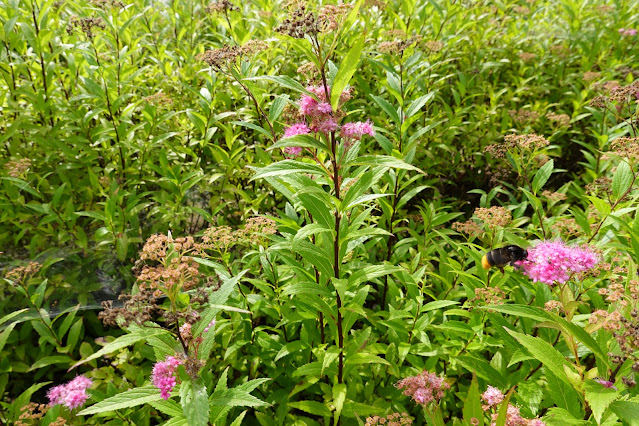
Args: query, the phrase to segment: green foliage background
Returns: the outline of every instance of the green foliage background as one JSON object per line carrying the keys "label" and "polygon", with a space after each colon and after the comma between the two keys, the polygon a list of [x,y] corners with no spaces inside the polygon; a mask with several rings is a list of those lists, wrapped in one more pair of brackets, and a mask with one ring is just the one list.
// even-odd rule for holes
{"label": "green foliage background", "polygon": [[[267,0],[238,3],[234,9],[214,13],[205,1],[72,1],[4,0],[0,13],[0,179],[0,265],[8,271],[32,259],[43,266],[20,290],[5,279],[0,307],[0,388],[3,422],[15,421],[27,401],[45,401],[46,388],[84,372],[95,380],[94,403],[136,388],[155,396],[148,383],[151,367],[164,353],[140,331],[104,329],[93,308],[136,286],[131,269],[145,240],[154,233],[199,236],[209,225],[241,229],[249,218],[260,215],[275,219],[279,232],[262,244],[233,247],[224,257],[201,267],[229,291],[206,311],[217,318],[214,344],[200,384],[212,410],[200,415],[212,424],[355,424],[368,416],[407,411],[419,422],[437,423],[393,386],[398,380],[427,369],[447,376],[452,388],[439,406],[445,424],[470,424],[470,417],[483,417],[478,396],[489,385],[515,390],[511,398],[528,418],[541,415],[548,424],[637,424],[637,388],[621,385],[621,377],[634,375],[632,357],[616,369],[609,356],[620,352],[611,332],[586,326],[594,309],[632,311],[609,302],[597,290],[621,281],[630,298],[639,256],[639,217],[636,213],[636,160],[609,155],[613,139],[636,135],[636,103],[620,109],[591,106],[590,100],[606,92],[605,83],[633,84],[637,75],[637,36],[625,36],[617,30],[634,26],[639,15],[636,1],[413,1],[357,2],[358,11],[346,27],[320,36],[335,49],[326,60],[326,71],[332,88],[345,76],[354,96],[344,107],[346,121],[371,120],[378,133],[361,141],[339,184],[355,186],[347,202],[330,188],[330,177],[308,160],[291,173],[290,162],[274,144],[288,124],[286,116],[309,81],[297,68],[313,59],[306,40],[287,37],[274,30],[288,15],[284,2]],[[622,268],[572,282],[560,292],[510,269],[503,274],[478,267],[483,252],[507,243],[529,246],[534,240],[556,238],[597,247],[604,261]],[[180,424],[180,404],[156,402],[94,411],[76,418],[88,424]],[[213,70],[197,55],[227,45],[244,45],[251,40],[264,40],[269,48],[239,60],[235,76]],[[512,133],[544,135],[551,145],[530,156],[496,158],[484,150]],[[475,207],[506,206],[514,221],[497,229],[485,226],[478,236],[461,233],[452,224],[471,218]],[[132,340],[105,359],[95,357],[70,373],[67,369],[123,334]],[[489,309],[474,301],[476,288],[499,287],[507,299]],[[599,178],[610,178],[611,191],[591,192],[585,187]],[[596,377],[614,379],[618,391],[596,387]],[[28,170],[10,174],[11,163],[30,159]],[[563,303],[559,315],[543,310],[549,299]],[[100,19],[101,24],[83,32],[82,18]],[[554,122],[547,114],[568,114],[569,123]],[[330,278],[338,256],[342,271]],[[337,316],[344,320],[344,334],[336,329]],[[322,159],[327,162],[339,154],[328,150]],[[520,110],[526,111],[532,119],[517,119]],[[337,231],[337,255],[330,250]],[[183,409],[189,389],[180,393]],[[571,229],[560,225],[574,219]]]}

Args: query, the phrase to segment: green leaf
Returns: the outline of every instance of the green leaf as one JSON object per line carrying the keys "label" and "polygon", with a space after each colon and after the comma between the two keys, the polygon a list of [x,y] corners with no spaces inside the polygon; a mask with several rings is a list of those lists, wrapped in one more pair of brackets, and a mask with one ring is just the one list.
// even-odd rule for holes
{"label": "green leaf", "polygon": [[252,181],[261,178],[276,176],[281,176],[296,173],[306,173],[316,175],[328,176],[325,170],[321,167],[317,165],[294,160],[283,160],[261,168],[254,168],[256,173],[250,180]]}
{"label": "green leaf", "polygon": [[51,365],[58,364],[68,364],[74,360],[70,357],[65,355],[57,355],[53,356],[49,356],[38,359],[31,367],[28,371],[31,371]]}
{"label": "green leaf", "polygon": [[232,389],[227,389],[219,392],[217,391],[212,394],[209,398],[210,405],[215,406],[227,406],[231,407],[238,406],[246,406],[251,407],[264,406],[268,406],[269,404],[253,396],[246,391],[236,388]]}
{"label": "green leaf", "polygon": [[623,196],[633,183],[634,178],[634,174],[628,163],[625,161],[621,161],[618,166],[613,176],[612,183],[612,194],[613,200],[619,200]]}
{"label": "green leaf", "polygon": [[552,159],[548,161],[538,170],[533,179],[532,186],[532,192],[537,195],[544,186],[550,177],[553,172],[554,166],[554,162]]}
{"label": "green leaf", "polygon": [[347,389],[345,384],[341,383],[333,384],[332,394],[333,398],[333,402],[335,409],[335,423],[339,418],[343,408],[346,397]]}
{"label": "green leaf", "polygon": [[484,411],[482,410],[481,397],[477,380],[477,377],[474,373],[471,384],[468,390],[463,409],[463,417],[467,425],[470,425],[473,418],[477,419],[480,423],[475,423],[479,426],[483,426],[484,422]]}
{"label": "green leaf", "polygon": [[298,409],[305,412],[318,416],[329,417],[331,416],[331,412],[326,405],[316,401],[300,401],[296,402],[289,402],[288,405],[289,407]]}
{"label": "green leaf", "polygon": [[282,75],[283,76],[262,76],[247,78],[244,80],[266,80],[274,82],[281,86],[295,91],[301,93],[311,96],[316,96],[310,92],[303,86],[298,82],[290,77]]}
{"label": "green leaf", "polygon": [[120,409],[133,407],[152,402],[162,400],[159,390],[155,386],[150,384],[145,386],[140,387],[129,390],[99,402],[79,412],[78,415],[88,415],[111,411],[115,411]]}
{"label": "green leaf", "polygon": [[400,118],[396,110],[389,102],[382,98],[378,96],[370,95],[373,100],[385,111],[396,124],[400,125]]}
{"label": "green leaf", "polygon": [[571,384],[569,379],[564,369],[570,365],[565,359],[563,355],[556,350],[552,345],[538,337],[529,336],[506,328],[506,331],[528,350],[531,354],[547,368],[555,374],[559,379],[568,384]]}
{"label": "green leaf", "polygon": [[200,377],[194,380],[188,380],[182,383],[180,388],[181,402],[183,413],[190,426],[207,426],[209,418],[209,407],[207,390],[202,378]]}
{"label": "green leaf", "polygon": [[406,119],[411,117],[421,110],[421,108],[435,96],[436,92],[433,91],[414,100],[411,104],[407,109],[405,113]]}
{"label": "green leaf", "polygon": [[356,70],[364,45],[366,35],[364,32],[353,45],[343,60],[335,78],[331,90],[331,96],[330,103],[333,111],[336,111],[339,104],[339,100],[342,93],[347,86],[349,82]]}
{"label": "green leaf", "polygon": [[273,137],[269,130],[263,128],[253,123],[246,122],[242,121],[232,121],[231,124],[237,125],[249,128],[258,132],[264,135],[269,139]]}
{"label": "green leaf", "polygon": [[597,424],[601,424],[602,417],[609,405],[621,396],[620,392],[612,388],[608,388],[597,382],[593,381],[589,381],[584,384],[585,392],[585,398],[591,408]]}
{"label": "green leaf", "polygon": [[628,401],[618,401],[610,404],[610,410],[618,416],[620,420],[628,422],[632,426],[636,426],[639,422],[639,403]]}
{"label": "green leaf", "polygon": [[75,369],[77,367],[92,360],[114,352],[123,348],[144,340],[152,336],[156,336],[170,333],[166,330],[153,328],[147,328],[122,336],[120,336],[97,352],[86,358],[79,361],[70,368],[69,370]]}
{"label": "green leaf", "polygon": [[459,304],[460,302],[449,300],[435,300],[437,301],[433,301],[426,304],[420,309],[420,313],[424,313],[429,311],[442,309],[449,306]]}
{"label": "green leaf", "polygon": [[541,322],[548,321],[552,322],[558,325],[559,330],[570,335],[582,343],[595,354],[601,362],[610,367],[609,360],[606,352],[597,342],[592,336],[581,327],[573,323],[569,322],[555,314],[533,306],[510,304],[492,305],[481,308],[508,314],[519,318],[519,316],[533,319]]}
{"label": "green leaf", "polygon": [[402,271],[403,269],[399,267],[388,265],[369,265],[358,270],[349,277],[348,281],[349,289],[354,290],[356,286],[363,282],[367,282],[379,277],[390,274]]}
{"label": "green leaf", "polygon": [[0,353],[4,347],[9,336],[15,327],[18,323],[19,322],[11,322],[0,334]]}
{"label": "green leaf", "polygon": [[297,135],[281,139],[271,146],[266,150],[270,150],[287,147],[306,147],[320,150],[321,151],[329,152],[326,144],[309,135]]}
{"label": "green leaf", "polygon": [[347,165],[354,165],[379,166],[398,169],[414,170],[419,172],[425,174],[422,170],[403,161],[391,156],[375,155],[368,156],[362,156],[357,158],[352,162]]}

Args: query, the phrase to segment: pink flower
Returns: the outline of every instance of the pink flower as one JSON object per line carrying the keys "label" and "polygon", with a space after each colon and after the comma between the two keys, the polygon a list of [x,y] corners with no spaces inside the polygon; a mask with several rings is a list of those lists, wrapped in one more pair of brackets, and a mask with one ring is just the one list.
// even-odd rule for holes
{"label": "pink flower", "polygon": [[173,356],[168,356],[165,361],[156,363],[153,368],[152,375],[152,383],[160,390],[162,399],[168,400],[171,392],[177,383],[177,379],[175,373],[178,366],[183,363],[183,361]]}
{"label": "pink flower", "polygon": [[302,151],[302,147],[294,147],[288,146],[290,147],[285,147],[282,149],[283,153],[289,157],[296,157],[300,155]]}
{"label": "pink flower", "polygon": [[488,410],[489,408],[497,405],[501,403],[504,398],[504,394],[497,388],[489,385],[486,391],[482,394],[481,398],[488,405],[483,406],[484,411]]}
{"label": "pink flower", "polygon": [[442,399],[444,395],[444,391],[450,388],[449,384],[445,382],[443,378],[438,377],[436,374],[425,371],[416,376],[411,376],[403,379],[396,384],[397,389],[404,389],[403,394],[412,398],[417,403],[423,406],[425,406],[434,400],[436,402]]}
{"label": "pink flower", "polygon": [[57,386],[50,389],[47,394],[49,400],[51,405],[61,404],[70,409],[74,409],[81,406],[85,403],[89,396],[86,391],[93,383],[92,380],[83,376],[78,376],[66,384]]}
{"label": "pink flower", "polygon": [[611,388],[616,390],[618,389],[614,386],[614,382],[600,378],[595,379],[595,381],[607,388]]}
{"label": "pink flower", "polygon": [[310,130],[305,123],[296,123],[285,129],[284,137],[286,137],[286,138],[298,135],[305,135],[311,132],[310,131]]}
{"label": "pink flower", "polygon": [[623,36],[634,36],[638,34],[638,31],[635,29],[627,29],[621,28],[617,31]]}
{"label": "pink flower", "polygon": [[360,140],[362,136],[366,134],[374,137],[375,131],[370,121],[365,122],[358,122],[346,123],[342,126],[341,131],[341,135],[343,138],[350,139]]}
{"label": "pink flower", "polygon": [[336,121],[333,117],[329,116],[323,120],[314,122],[311,124],[311,128],[315,131],[326,133],[337,130],[338,125]]}
{"label": "pink flower", "polygon": [[536,282],[543,282],[552,286],[555,282],[563,283],[567,281],[573,274],[583,272],[593,267],[599,260],[599,256],[588,248],[572,247],[566,246],[564,242],[560,241],[548,242],[543,242],[528,250],[528,259],[516,263],[523,268],[523,272]]}
{"label": "pink flower", "polygon": [[203,331],[204,332],[208,332],[212,326],[213,327],[216,323],[216,321],[214,318],[207,326]]}

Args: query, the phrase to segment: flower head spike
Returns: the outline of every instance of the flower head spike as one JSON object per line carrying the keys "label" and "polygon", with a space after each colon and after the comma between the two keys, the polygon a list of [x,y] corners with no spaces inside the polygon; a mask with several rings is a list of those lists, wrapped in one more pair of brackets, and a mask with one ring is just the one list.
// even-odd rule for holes
{"label": "flower head spike", "polygon": [[365,122],[359,122],[345,123],[342,127],[341,132],[341,136],[347,139],[351,139],[360,140],[363,135],[375,136],[375,131],[371,122],[369,120]]}
{"label": "flower head spike", "polygon": [[86,391],[92,384],[92,380],[83,376],[78,376],[66,384],[53,387],[46,393],[51,405],[61,404],[70,409],[74,409],[83,405],[89,397]]}
{"label": "flower head spike", "polygon": [[416,376],[411,376],[403,379],[396,384],[397,389],[404,389],[403,394],[412,398],[417,403],[423,406],[427,405],[431,402],[437,402],[442,399],[444,395],[444,391],[450,388],[450,385],[442,378],[433,373],[425,371]]}
{"label": "flower head spike", "polygon": [[177,383],[176,371],[178,366],[182,364],[184,361],[172,356],[168,356],[165,361],[156,363],[153,368],[152,375],[152,383],[160,390],[162,399],[168,400],[171,392]]}

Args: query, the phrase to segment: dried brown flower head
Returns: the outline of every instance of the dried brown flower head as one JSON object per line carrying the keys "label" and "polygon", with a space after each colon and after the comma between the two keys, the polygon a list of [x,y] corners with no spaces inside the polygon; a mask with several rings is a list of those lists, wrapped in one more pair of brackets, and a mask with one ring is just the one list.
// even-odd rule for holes
{"label": "dried brown flower head", "polygon": [[542,196],[546,197],[549,201],[553,202],[562,201],[566,199],[566,194],[558,192],[552,192],[548,190],[544,190],[542,193]]}
{"label": "dried brown flower head", "polygon": [[309,12],[307,13],[304,4],[302,6],[290,12],[289,16],[283,21],[281,25],[276,28],[275,31],[292,37],[300,39],[306,36],[315,37],[322,30],[320,23],[313,13]]}
{"label": "dried brown flower head", "polygon": [[514,8],[513,6],[513,11],[518,14],[527,15],[530,13],[530,9],[528,7],[522,6],[515,6]]}
{"label": "dried brown flower head", "polygon": [[608,97],[599,95],[601,96],[597,96],[590,101],[589,105],[596,108],[605,108],[610,99]]}
{"label": "dried brown flower head", "polygon": [[389,41],[383,42],[378,45],[378,50],[383,53],[394,54],[401,54],[408,48],[414,44],[418,43],[422,40],[422,36],[416,36],[401,40]]}
{"label": "dried brown flower head", "polygon": [[612,141],[610,145],[610,150],[616,155],[627,158],[633,160],[639,157],[639,137],[621,137]]}
{"label": "dried brown flower head", "polygon": [[444,48],[444,43],[440,41],[432,40],[428,40],[430,41],[427,41],[423,44],[425,49],[426,50],[431,53],[436,53],[440,51]]}
{"label": "dried brown flower head", "polygon": [[635,102],[637,99],[637,95],[639,92],[639,79],[625,86],[619,86],[610,88],[610,100],[625,103]]}
{"label": "dried brown flower head", "polygon": [[164,108],[170,108],[173,103],[172,98],[166,94],[162,92],[158,92],[158,93],[145,97],[143,100],[148,103],[157,107]]}
{"label": "dried brown flower head", "polygon": [[400,413],[395,412],[384,417],[374,416],[368,417],[366,420],[365,426],[376,426],[380,425],[391,426],[396,426],[413,425],[413,419],[406,412]]}
{"label": "dried brown flower head", "polygon": [[43,404],[39,404],[31,402],[26,405],[20,408],[21,413],[18,420],[15,424],[15,426],[24,426],[36,424],[40,424],[40,421],[44,415],[48,412],[50,406]]}
{"label": "dried brown flower head", "polygon": [[15,178],[19,178],[24,176],[32,165],[32,161],[28,158],[24,158],[18,160],[10,161],[5,164],[4,168],[9,176]]}
{"label": "dried brown flower head", "polygon": [[497,287],[487,287],[483,288],[475,288],[475,296],[472,300],[473,304],[481,306],[490,305],[498,305],[503,304],[503,300],[506,299],[506,295],[503,290]]}
{"label": "dried brown flower head", "polygon": [[105,326],[117,327],[119,318],[125,327],[132,323],[142,325],[148,321],[152,321],[161,309],[157,304],[157,300],[154,296],[152,291],[143,289],[140,292],[134,295],[121,294],[118,299],[123,302],[123,307],[113,307],[113,301],[104,301],[101,303],[103,310],[98,314],[98,318],[102,321]]}
{"label": "dried brown flower head", "polygon": [[579,235],[581,233],[581,229],[578,225],[575,219],[570,217],[562,217],[555,221],[552,227],[553,231],[565,236],[568,237]]}
{"label": "dried brown flower head", "polygon": [[460,233],[466,234],[470,236],[480,236],[483,232],[482,228],[480,227],[478,223],[472,220],[469,220],[465,222],[456,222],[452,224],[452,229]]}
{"label": "dried brown flower head", "polygon": [[550,46],[550,50],[552,54],[561,58],[564,58],[568,56],[571,52],[570,48],[567,47],[563,45],[557,44],[558,45],[554,45]]}
{"label": "dried brown flower head", "polygon": [[317,68],[314,63],[310,62],[307,62],[298,67],[297,72],[298,73],[304,75],[305,78],[310,81],[314,80],[315,78],[319,76],[319,72]]}
{"label": "dried brown flower head", "polygon": [[101,9],[114,8],[124,8],[125,4],[120,0],[91,0],[90,3],[95,6]]}
{"label": "dried brown flower head", "polygon": [[80,28],[87,38],[93,39],[94,35],[93,31],[95,28],[102,29],[106,29],[106,24],[103,19],[99,17],[95,18],[79,18],[73,15],[67,25],[66,30],[69,35],[73,33],[75,28]]}
{"label": "dried brown flower head", "polygon": [[550,112],[546,114],[546,118],[550,121],[557,124],[558,126],[562,127],[566,127],[570,125],[570,123],[571,119],[569,115],[565,114],[557,114],[553,112]]}
{"label": "dried brown flower head", "polygon": [[584,82],[591,82],[597,80],[601,78],[601,74],[602,73],[598,72],[589,71],[584,73],[582,78]]}
{"label": "dried brown flower head", "polygon": [[517,110],[509,110],[508,113],[511,118],[517,123],[521,124],[525,123],[534,122],[538,120],[540,116],[539,112],[523,109]]}
{"label": "dried brown flower head", "polygon": [[33,276],[38,273],[42,265],[36,262],[31,262],[24,266],[17,267],[13,269],[6,273],[5,278],[11,281],[15,284],[23,283]]}
{"label": "dried brown flower head", "polygon": [[483,222],[487,227],[492,228],[500,228],[508,226],[512,221],[512,216],[510,212],[507,208],[499,206],[495,206],[488,208],[476,208],[473,215]]}
{"label": "dried brown flower head", "polygon": [[542,136],[532,133],[521,135],[513,134],[505,136],[504,142],[487,146],[485,149],[486,152],[497,158],[504,158],[507,152],[512,149],[517,148],[523,151],[534,151],[548,145],[549,141]]}
{"label": "dried brown flower head", "polygon": [[596,179],[591,183],[587,184],[585,187],[586,191],[593,194],[608,194],[608,195],[612,194],[612,188],[611,190],[612,180],[610,177],[603,176]]}
{"label": "dried brown flower head", "polygon": [[229,67],[235,65],[236,59],[253,54],[267,49],[268,46],[265,42],[257,40],[251,40],[242,46],[230,46],[226,45],[217,49],[210,49],[196,56],[196,59],[203,61],[218,71],[226,70]]}
{"label": "dried brown flower head", "polygon": [[524,62],[529,62],[536,58],[537,56],[536,54],[528,52],[522,52],[518,54],[519,58]]}
{"label": "dried brown flower head", "polygon": [[346,4],[342,3],[335,5],[326,5],[321,8],[318,15],[318,21],[322,32],[324,33],[337,30],[342,24],[344,20],[352,8],[352,4]]}
{"label": "dried brown flower head", "polygon": [[551,300],[547,302],[546,301],[544,308],[547,311],[555,311],[559,309],[562,306],[560,302],[555,300]]}
{"label": "dried brown flower head", "polygon": [[209,4],[205,9],[206,13],[212,14],[215,13],[226,13],[230,11],[239,10],[237,6],[228,0],[219,0]]}

